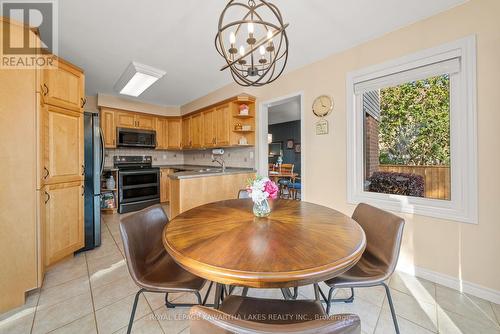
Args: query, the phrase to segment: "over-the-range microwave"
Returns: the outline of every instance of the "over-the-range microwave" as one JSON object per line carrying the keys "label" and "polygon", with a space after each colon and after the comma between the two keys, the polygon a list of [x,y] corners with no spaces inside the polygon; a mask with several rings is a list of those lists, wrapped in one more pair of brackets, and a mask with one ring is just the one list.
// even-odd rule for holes
{"label": "over-the-range microwave", "polygon": [[156,131],[151,130],[147,130],[124,128],[117,128],[117,146],[120,147],[150,148],[156,148]]}

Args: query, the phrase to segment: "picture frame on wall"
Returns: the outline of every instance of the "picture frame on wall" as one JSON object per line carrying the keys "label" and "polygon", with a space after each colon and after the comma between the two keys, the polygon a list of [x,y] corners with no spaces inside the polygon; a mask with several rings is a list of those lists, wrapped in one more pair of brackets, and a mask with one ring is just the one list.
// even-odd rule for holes
{"label": "picture frame on wall", "polygon": [[299,143],[295,143],[294,148],[295,153],[301,153],[301,144]]}
{"label": "picture frame on wall", "polygon": [[294,140],[292,139],[288,139],[286,145],[287,149],[294,149]]}

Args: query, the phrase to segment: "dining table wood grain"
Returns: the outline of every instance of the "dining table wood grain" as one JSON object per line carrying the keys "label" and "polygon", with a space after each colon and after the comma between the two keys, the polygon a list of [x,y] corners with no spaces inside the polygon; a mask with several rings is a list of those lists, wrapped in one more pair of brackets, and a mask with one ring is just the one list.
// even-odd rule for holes
{"label": "dining table wood grain", "polygon": [[270,216],[263,218],[256,218],[252,213],[253,202],[249,199],[239,199],[211,203],[194,208],[179,215],[167,224],[163,233],[163,241],[165,248],[175,261],[191,273],[217,283],[255,288],[275,288],[296,287],[319,282],[338,276],[356,264],[366,247],[366,237],[364,231],[354,220],[340,212],[327,207],[302,201],[294,201],[278,199],[269,202],[272,210]]}

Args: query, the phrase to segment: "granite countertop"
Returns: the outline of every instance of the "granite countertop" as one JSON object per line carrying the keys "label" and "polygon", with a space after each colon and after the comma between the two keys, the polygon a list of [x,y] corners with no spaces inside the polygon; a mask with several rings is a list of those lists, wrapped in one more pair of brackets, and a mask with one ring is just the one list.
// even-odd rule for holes
{"label": "granite countertop", "polygon": [[214,176],[235,174],[250,173],[255,172],[255,170],[251,168],[240,168],[226,167],[225,172],[222,172],[222,168],[214,166],[194,165],[153,165],[153,167],[174,169],[178,169],[181,171],[168,175],[172,179],[183,179],[205,177],[210,176]]}

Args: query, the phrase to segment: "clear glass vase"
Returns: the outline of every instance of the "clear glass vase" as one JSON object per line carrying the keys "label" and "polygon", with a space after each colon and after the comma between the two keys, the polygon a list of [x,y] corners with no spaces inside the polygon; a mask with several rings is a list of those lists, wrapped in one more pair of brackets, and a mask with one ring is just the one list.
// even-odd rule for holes
{"label": "clear glass vase", "polygon": [[257,217],[266,217],[270,215],[271,211],[271,209],[269,203],[267,199],[264,200],[260,202],[254,202],[253,211],[254,215]]}

